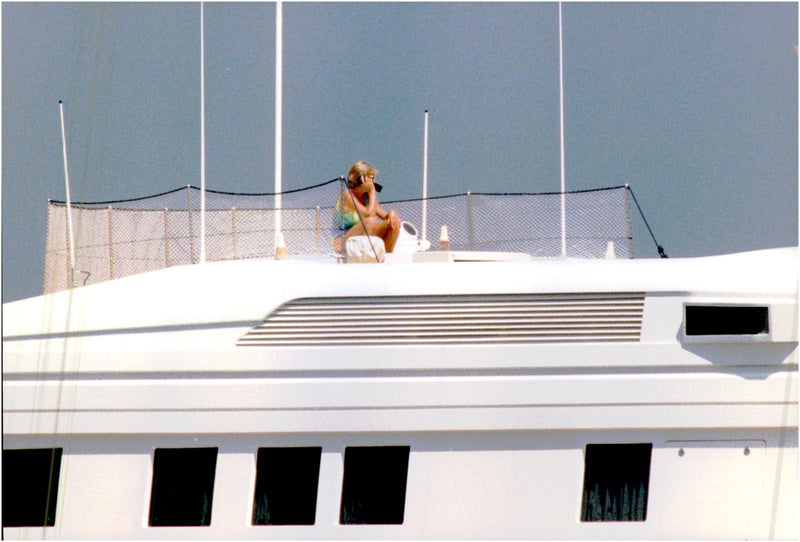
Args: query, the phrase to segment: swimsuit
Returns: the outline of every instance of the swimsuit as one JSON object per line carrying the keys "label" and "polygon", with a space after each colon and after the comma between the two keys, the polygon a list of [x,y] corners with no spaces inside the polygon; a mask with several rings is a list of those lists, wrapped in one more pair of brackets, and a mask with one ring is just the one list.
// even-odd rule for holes
{"label": "swimsuit", "polygon": [[341,230],[347,230],[356,224],[361,220],[359,215],[355,210],[344,212],[342,210],[341,199],[338,199],[335,206],[333,220],[334,226],[339,228]]}

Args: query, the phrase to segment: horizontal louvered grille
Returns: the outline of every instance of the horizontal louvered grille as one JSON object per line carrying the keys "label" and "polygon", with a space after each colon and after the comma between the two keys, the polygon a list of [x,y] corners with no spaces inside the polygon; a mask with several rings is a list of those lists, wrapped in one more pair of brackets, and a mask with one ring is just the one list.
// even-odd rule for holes
{"label": "horizontal louvered grille", "polygon": [[284,346],[470,344],[615,342],[639,341],[644,300],[642,292],[616,294],[542,294],[313,298],[295,299],[281,306],[268,316],[262,324],[252,329],[237,342],[238,346]]}

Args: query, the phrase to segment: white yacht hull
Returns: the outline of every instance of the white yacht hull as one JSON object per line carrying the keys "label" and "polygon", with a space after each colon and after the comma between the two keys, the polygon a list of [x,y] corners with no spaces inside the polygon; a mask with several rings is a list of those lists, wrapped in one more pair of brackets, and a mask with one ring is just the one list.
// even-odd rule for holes
{"label": "white yacht hull", "polygon": [[[53,526],[3,527],[4,538],[668,538],[798,538],[797,249],[781,249],[718,257],[666,260],[553,260],[415,263],[401,258],[381,265],[344,265],[318,260],[254,260],[176,267],[3,305],[3,450],[62,449]],[[313,525],[253,525],[259,448],[316,447],[321,450]],[[349,524],[343,518],[345,452],[351,447],[405,447],[408,459],[400,524]],[[153,526],[154,453],[159,449],[216,448],[212,503],[204,526]],[[646,505],[636,520],[587,521],[584,508],[590,445],[650,445]],[[767,308],[768,328],[760,333],[693,334],[686,329],[686,305]]]}

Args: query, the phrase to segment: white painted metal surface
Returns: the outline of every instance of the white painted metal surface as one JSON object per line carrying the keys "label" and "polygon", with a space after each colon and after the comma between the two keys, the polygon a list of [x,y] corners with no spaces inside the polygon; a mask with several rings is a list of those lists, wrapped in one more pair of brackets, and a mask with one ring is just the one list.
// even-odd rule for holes
{"label": "white painted metal surface", "polygon": [[[3,305],[3,448],[63,447],[56,526],[45,528],[3,528],[4,538],[724,538],[797,538],[797,248],[704,258],[664,260],[391,261],[384,264],[344,265],[332,259],[252,260],[172,268]],[[631,522],[581,522],[580,515],[586,444],[652,442],[647,520]],[[410,445],[404,520],[402,525],[339,525],[344,449],[356,445]],[[316,521],[312,526],[252,526],[256,449],[267,446],[322,446]],[[208,527],[148,527],[148,513],[155,448],[218,446],[212,520]],[[770,316],[768,333],[692,342],[683,332],[685,303],[766,305]],[[597,327],[625,329],[624,341],[590,340]]]}

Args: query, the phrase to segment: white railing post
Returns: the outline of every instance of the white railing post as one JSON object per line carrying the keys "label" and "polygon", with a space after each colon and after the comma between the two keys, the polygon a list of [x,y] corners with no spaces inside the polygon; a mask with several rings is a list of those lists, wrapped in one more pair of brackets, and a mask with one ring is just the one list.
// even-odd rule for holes
{"label": "white railing post", "polygon": [[76,265],[75,256],[74,235],[72,218],[71,201],[70,187],[67,154],[67,147],[63,106],[63,102],[59,101],[62,137],[63,160],[65,176],[66,194],[66,212],[68,231],[69,259],[70,270],[68,276],[68,287],[71,288],[74,286],[75,278],[75,271]]}
{"label": "white railing post", "polygon": [[282,51],[283,47],[282,30],[282,1],[276,2],[276,52],[275,93],[276,97],[275,106],[275,146],[274,169],[275,194],[274,198],[275,214],[275,241],[274,245],[276,254],[279,244],[279,240],[281,233],[281,211],[282,203],[281,199],[282,185]]}

